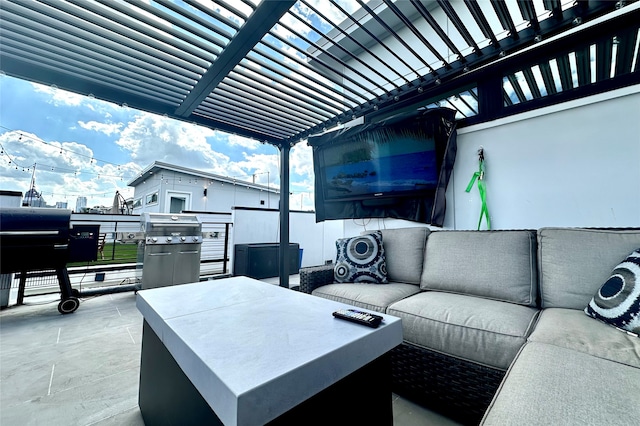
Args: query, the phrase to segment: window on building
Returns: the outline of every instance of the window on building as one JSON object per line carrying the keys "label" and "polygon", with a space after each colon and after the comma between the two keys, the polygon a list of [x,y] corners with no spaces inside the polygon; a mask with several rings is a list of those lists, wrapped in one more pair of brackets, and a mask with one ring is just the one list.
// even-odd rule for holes
{"label": "window on building", "polygon": [[153,192],[155,193],[148,194],[146,197],[145,204],[149,205],[150,204],[154,204],[158,202],[158,192]]}
{"label": "window on building", "polygon": [[178,197],[172,196],[170,202],[170,209],[169,213],[181,213],[185,208],[186,202],[186,198],[182,197]]}

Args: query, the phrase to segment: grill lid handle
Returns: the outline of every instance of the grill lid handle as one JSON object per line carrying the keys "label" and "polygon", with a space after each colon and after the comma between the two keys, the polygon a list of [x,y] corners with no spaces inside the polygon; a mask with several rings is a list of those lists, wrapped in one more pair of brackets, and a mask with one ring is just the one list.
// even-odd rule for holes
{"label": "grill lid handle", "polygon": [[32,235],[58,235],[60,231],[54,230],[45,230],[41,231],[0,231],[0,236],[10,236],[17,235],[21,236]]}

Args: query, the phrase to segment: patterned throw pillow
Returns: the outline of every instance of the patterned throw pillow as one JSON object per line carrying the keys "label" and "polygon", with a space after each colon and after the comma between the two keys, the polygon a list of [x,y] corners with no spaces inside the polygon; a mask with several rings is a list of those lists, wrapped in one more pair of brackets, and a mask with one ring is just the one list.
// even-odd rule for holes
{"label": "patterned throw pillow", "polygon": [[602,286],[585,309],[586,314],[603,321],[615,327],[635,334],[640,336],[640,249],[636,249],[623,262],[616,266],[610,277]]}
{"label": "patterned throw pillow", "polygon": [[348,238],[336,240],[337,260],[334,269],[335,278],[337,282],[346,283],[362,282],[379,283],[388,283],[384,248],[382,242],[382,234],[379,232]]}

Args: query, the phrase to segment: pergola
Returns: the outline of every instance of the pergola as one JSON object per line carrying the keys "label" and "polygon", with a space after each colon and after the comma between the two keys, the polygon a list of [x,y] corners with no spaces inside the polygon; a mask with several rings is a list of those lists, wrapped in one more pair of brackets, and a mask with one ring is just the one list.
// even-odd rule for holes
{"label": "pergola", "polygon": [[[0,0],[0,69],[8,75],[41,83],[273,144],[281,153],[281,194],[289,193],[289,149],[308,136],[356,119],[372,122],[435,104],[456,109],[460,126],[486,121],[639,83],[640,2],[618,0],[476,0],[234,0]],[[281,197],[281,256],[280,285],[288,286],[288,197]]]}

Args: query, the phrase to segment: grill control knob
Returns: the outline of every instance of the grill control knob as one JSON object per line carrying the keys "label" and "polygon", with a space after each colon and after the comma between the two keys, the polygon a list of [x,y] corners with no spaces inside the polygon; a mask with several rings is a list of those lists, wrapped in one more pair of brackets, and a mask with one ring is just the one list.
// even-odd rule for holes
{"label": "grill control knob", "polygon": [[193,239],[194,242],[197,242],[198,241],[198,237],[196,236],[194,236]]}
{"label": "grill control knob", "polygon": [[172,237],[166,237],[166,241],[169,242],[173,241],[172,240]]}
{"label": "grill control knob", "polygon": [[186,242],[186,237],[182,236],[181,238],[180,236],[180,240],[184,242],[185,240]]}
{"label": "grill control knob", "polygon": [[154,241],[154,243],[158,241],[156,237],[154,237],[150,240],[152,240],[153,243]]}

